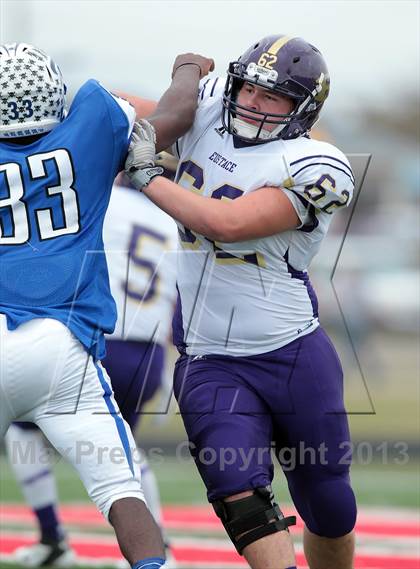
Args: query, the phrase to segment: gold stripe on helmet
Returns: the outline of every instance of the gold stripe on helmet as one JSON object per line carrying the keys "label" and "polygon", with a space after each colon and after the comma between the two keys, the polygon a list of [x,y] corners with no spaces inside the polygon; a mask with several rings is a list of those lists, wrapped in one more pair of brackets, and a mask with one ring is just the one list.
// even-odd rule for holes
{"label": "gold stripe on helmet", "polygon": [[293,37],[285,36],[276,40],[268,50],[267,53],[274,55],[277,55],[278,51],[288,42],[293,39]]}

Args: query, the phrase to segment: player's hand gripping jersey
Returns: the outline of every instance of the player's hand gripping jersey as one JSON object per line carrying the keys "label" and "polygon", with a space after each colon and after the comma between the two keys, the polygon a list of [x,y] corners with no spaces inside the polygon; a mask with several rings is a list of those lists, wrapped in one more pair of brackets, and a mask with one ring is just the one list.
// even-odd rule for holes
{"label": "player's hand gripping jersey", "polygon": [[111,290],[116,303],[119,316],[114,333],[109,339],[133,340],[158,343],[166,346],[169,335],[176,295],[176,266],[177,232],[175,223],[169,216],[155,206],[142,194],[133,189],[117,187],[113,190],[104,226],[104,240],[109,269]]}
{"label": "player's hand gripping jersey", "polygon": [[234,199],[265,186],[274,186],[285,192],[293,204],[302,224],[298,228],[265,238],[233,243],[214,242],[179,225],[179,239],[185,254],[179,256],[178,284],[180,296],[174,327],[174,338],[180,350],[195,355],[214,353],[241,356],[264,353],[286,345],[298,337],[311,332],[319,325],[317,299],[306,270],[317,252],[326,233],[334,211],[350,202],[354,185],[354,178],[348,161],[341,151],[330,144],[304,137],[251,146],[234,139],[222,126],[221,115],[224,80],[212,78],[202,80],[198,109],[193,127],[174,147],[180,159],[177,174],[177,182],[190,191],[217,199]]}
{"label": "player's hand gripping jersey", "polygon": [[0,313],[6,314],[8,329],[14,329],[22,323],[37,317],[49,317],[63,322],[94,356],[102,358],[104,354],[103,332],[112,332],[116,318],[115,304],[110,293],[102,237],[102,226],[114,179],[124,162],[135,115],[134,109],[125,101],[113,96],[93,79],[83,85],[76,95],[66,119],[47,134],[30,145],[17,145],[2,140],[0,145]]}

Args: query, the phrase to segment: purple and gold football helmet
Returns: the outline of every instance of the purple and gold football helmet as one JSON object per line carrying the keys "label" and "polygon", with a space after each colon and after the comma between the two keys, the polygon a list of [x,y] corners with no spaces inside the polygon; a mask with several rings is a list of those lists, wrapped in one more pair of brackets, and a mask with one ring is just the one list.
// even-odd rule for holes
{"label": "purple and gold football helmet", "polygon": [[[223,98],[223,123],[228,132],[247,142],[260,143],[281,139],[292,139],[307,133],[316,121],[329,92],[330,78],[326,64],[319,50],[301,38],[278,35],[266,37],[252,45],[238,60],[230,63]],[[245,81],[254,84],[289,98],[295,103],[292,111],[288,114],[268,114],[237,104],[237,95]],[[264,128],[268,124],[277,126],[270,132]],[[251,119],[259,124],[251,125],[242,118]]]}

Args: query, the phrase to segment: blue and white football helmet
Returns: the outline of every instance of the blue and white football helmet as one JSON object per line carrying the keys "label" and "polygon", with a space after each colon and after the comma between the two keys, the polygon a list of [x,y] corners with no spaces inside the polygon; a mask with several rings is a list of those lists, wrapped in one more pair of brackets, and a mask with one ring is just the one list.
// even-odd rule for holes
{"label": "blue and white football helmet", "polygon": [[11,138],[36,135],[49,131],[62,121],[65,115],[65,100],[66,88],[59,68],[51,58],[41,50],[31,45],[24,43],[0,44],[0,138]]}

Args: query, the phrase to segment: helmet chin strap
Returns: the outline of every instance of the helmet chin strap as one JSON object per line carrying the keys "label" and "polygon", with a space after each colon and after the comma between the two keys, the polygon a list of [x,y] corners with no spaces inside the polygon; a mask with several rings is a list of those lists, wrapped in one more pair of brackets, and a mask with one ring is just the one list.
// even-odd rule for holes
{"label": "helmet chin strap", "polygon": [[259,130],[259,126],[251,124],[239,118],[235,117],[232,121],[235,132],[240,136],[247,138],[251,140],[269,140],[277,136],[286,125],[282,124],[277,126],[273,131],[269,131],[265,129],[261,129],[257,138],[257,134]]}

